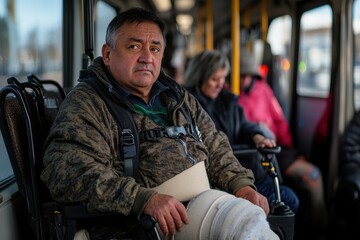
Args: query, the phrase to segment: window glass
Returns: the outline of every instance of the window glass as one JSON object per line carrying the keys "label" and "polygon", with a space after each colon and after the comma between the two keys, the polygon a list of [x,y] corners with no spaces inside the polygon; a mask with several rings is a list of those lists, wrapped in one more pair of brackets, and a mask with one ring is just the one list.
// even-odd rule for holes
{"label": "window glass", "polygon": [[9,76],[14,76],[22,80],[26,80],[26,76],[33,73],[42,78],[54,79],[60,82],[62,81],[62,0],[34,0],[30,1],[24,0],[16,0],[12,1],[0,0],[0,80],[3,86]]}
{"label": "window glass", "polygon": [[113,7],[106,3],[102,1],[98,1],[96,5],[96,12],[95,33],[95,47],[94,52],[95,57],[97,56],[101,56],[101,52],[102,46],[105,42],[105,40],[106,30],[109,23],[116,15],[116,11]]}
{"label": "window glass", "polygon": [[332,11],[329,5],[325,5],[306,12],[302,15],[300,25],[300,43],[298,67],[297,93],[304,96],[323,97],[327,97],[330,89],[331,71],[331,59],[332,37]]}
{"label": "window glass", "polygon": [[[14,0],[10,1],[6,0],[0,0],[0,88],[7,84],[6,80],[11,76],[17,77],[19,81],[25,81],[28,74],[33,74],[42,79],[53,79],[62,84],[62,0]],[[9,176],[13,175],[12,170],[4,143],[2,136],[0,134],[0,186]]]}
{"label": "window glass", "polygon": [[354,75],[355,95],[354,93],[355,99],[355,107],[358,111],[360,108],[360,0],[355,0],[353,6],[352,11],[353,9],[353,18],[352,22],[354,35],[354,39],[355,43],[354,45],[355,49],[354,54]]}
{"label": "window glass", "polygon": [[272,58],[273,62],[272,77],[271,84],[275,94],[284,111],[285,116],[288,117],[288,113],[290,96],[290,85],[289,81],[290,77],[290,70],[291,66],[290,61],[291,34],[292,21],[290,15],[286,15],[273,19],[270,24],[268,31],[267,40],[271,47]]}
{"label": "window glass", "polygon": [[7,183],[9,179],[13,178],[13,171],[7,153],[2,135],[1,133],[0,135],[0,177],[0,189]]}

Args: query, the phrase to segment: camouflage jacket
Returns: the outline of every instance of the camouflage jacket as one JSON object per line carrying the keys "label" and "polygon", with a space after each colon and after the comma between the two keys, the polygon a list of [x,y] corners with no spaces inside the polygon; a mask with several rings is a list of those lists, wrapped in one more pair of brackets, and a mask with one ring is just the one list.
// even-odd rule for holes
{"label": "camouflage jacket", "polygon": [[[253,186],[254,179],[252,171],[241,166],[239,162],[233,154],[228,140],[225,134],[217,131],[211,119],[192,95],[179,86],[181,99],[173,99],[166,94],[166,90],[160,94],[166,101],[174,125],[178,126],[187,123],[186,119],[177,106],[179,102],[188,105],[193,119],[200,130],[202,142],[191,136],[182,136],[178,139],[163,137],[156,142],[141,142],[140,147],[138,173],[140,177],[137,183],[134,178],[123,176],[123,161],[120,156],[118,127],[105,103],[92,87],[81,81],[68,95],[62,104],[52,127],[45,145],[44,162],[44,170],[41,174],[41,178],[50,190],[53,198],[61,202],[80,202],[86,205],[91,210],[116,212],[126,215],[131,213],[140,214],[149,199],[155,192],[152,188],[157,186],[193,165],[189,160],[187,154],[198,161],[205,161],[210,184],[214,187],[232,193],[245,186]],[[101,58],[97,58],[89,69],[99,79],[110,82],[106,68]],[[159,127],[147,117],[132,112],[138,131]],[[186,144],[187,152],[183,149]]]}

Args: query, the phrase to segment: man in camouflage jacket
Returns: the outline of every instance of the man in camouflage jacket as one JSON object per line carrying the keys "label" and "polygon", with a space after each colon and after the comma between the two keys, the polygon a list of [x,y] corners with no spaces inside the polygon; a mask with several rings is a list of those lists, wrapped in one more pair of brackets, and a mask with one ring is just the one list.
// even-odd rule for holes
{"label": "man in camouflage jacket", "polygon": [[[165,46],[164,27],[153,14],[138,9],[134,9],[119,15],[109,25],[106,38],[102,51],[102,57],[97,57],[87,71],[94,81],[101,81],[122,96],[123,105],[131,112],[139,132],[149,129],[173,125],[180,126],[188,123],[181,109],[181,104],[186,104],[201,135],[201,141],[190,135],[174,138],[163,137],[155,141],[144,141],[140,143],[138,174],[138,180],[123,175],[123,161],[120,156],[118,126],[103,100],[89,84],[81,81],[68,95],[62,104],[45,145],[44,162],[45,168],[41,177],[50,190],[53,198],[61,202],[79,202],[84,204],[91,210],[120,213],[124,215],[145,213],[155,218],[165,235],[172,234],[189,222],[185,207],[174,197],[157,193],[153,188],[189,168],[197,162],[204,161],[211,186],[249,200],[251,202],[262,207],[267,215],[269,208],[266,198],[255,191],[253,173],[242,166],[233,154],[227,138],[223,133],[217,131],[213,122],[194,97],[178,85],[177,93],[169,86],[174,84],[173,80],[156,81],[165,76],[160,74],[161,62]],[[160,112],[160,120],[155,117]]]}

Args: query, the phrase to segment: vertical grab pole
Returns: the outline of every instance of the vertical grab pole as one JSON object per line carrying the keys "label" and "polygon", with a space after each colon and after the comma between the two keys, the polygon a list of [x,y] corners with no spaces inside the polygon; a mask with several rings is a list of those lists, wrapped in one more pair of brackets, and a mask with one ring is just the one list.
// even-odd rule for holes
{"label": "vertical grab pole", "polygon": [[240,16],[239,18],[240,12],[239,14],[240,8],[240,1],[238,0],[232,0],[232,10],[231,8],[232,14],[232,25],[231,23],[232,32],[231,37],[232,35],[232,67],[231,80],[232,92],[237,95],[239,94],[240,88],[240,70],[239,72],[240,64],[240,60],[239,62],[240,56]]}
{"label": "vertical grab pole", "polygon": [[202,44],[202,40],[204,37],[205,33],[204,26],[205,26],[203,16],[204,18],[204,9],[202,5],[200,5],[197,11],[197,16],[195,34],[195,49],[194,47],[195,53],[199,53],[203,51],[204,51],[204,45]]}
{"label": "vertical grab pole", "polygon": [[93,19],[93,12],[94,4],[93,0],[83,0],[83,4],[84,22],[84,43],[85,51],[83,55],[83,64],[82,69],[86,69],[92,61],[94,57],[93,51],[94,41],[94,35],[93,26],[94,28]]}
{"label": "vertical grab pole", "polygon": [[213,48],[213,17],[212,4],[212,0],[206,0],[206,49],[208,50],[212,50]]}
{"label": "vertical grab pole", "polygon": [[261,27],[262,39],[265,43],[267,39],[268,23],[268,15],[267,4],[267,0],[262,0],[261,5]]}

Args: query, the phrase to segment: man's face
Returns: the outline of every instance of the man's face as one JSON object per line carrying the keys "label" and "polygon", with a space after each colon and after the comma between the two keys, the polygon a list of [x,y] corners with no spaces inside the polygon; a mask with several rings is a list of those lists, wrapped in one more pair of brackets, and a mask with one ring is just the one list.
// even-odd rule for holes
{"label": "man's face", "polygon": [[201,92],[206,96],[212,99],[215,99],[218,95],[224,86],[225,82],[226,79],[225,79],[228,74],[228,70],[226,68],[223,68],[219,69],[212,74],[209,79],[204,82],[201,87]]}
{"label": "man's face", "polygon": [[152,86],[160,74],[162,57],[164,52],[164,41],[162,33],[157,24],[150,22],[144,22],[140,23],[126,23],[116,31],[116,45],[114,50],[106,44],[103,46],[102,53],[105,64],[111,72],[117,82],[132,93],[141,97],[148,95]]}

